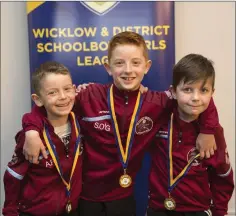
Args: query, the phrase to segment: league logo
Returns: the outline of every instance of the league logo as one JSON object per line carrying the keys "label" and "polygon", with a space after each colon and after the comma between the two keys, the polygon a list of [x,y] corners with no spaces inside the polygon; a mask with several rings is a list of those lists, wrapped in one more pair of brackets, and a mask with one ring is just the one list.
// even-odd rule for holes
{"label": "league logo", "polygon": [[[188,153],[187,156],[187,160],[188,162],[199,153],[197,149],[196,148],[192,148]],[[196,166],[200,165],[200,160],[201,159],[197,158],[192,162],[191,166]]]}
{"label": "league logo", "polygon": [[80,3],[92,12],[100,16],[101,16],[107,13],[117,6],[120,3],[117,1],[111,2],[107,1],[101,2],[103,1],[96,1],[98,2],[90,1],[81,1]]}
{"label": "league logo", "polygon": [[148,132],[153,128],[153,122],[151,118],[146,116],[144,117],[143,117],[137,122],[135,130],[136,134],[140,135]]}

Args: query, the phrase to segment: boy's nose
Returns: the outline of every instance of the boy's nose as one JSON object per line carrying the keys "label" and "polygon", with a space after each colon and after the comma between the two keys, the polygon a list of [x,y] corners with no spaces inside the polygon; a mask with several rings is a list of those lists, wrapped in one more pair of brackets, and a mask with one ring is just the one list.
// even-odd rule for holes
{"label": "boy's nose", "polygon": [[198,92],[194,92],[192,96],[192,99],[195,101],[199,100],[199,93]]}
{"label": "boy's nose", "polygon": [[131,64],[126,64],[125,72],[128,73],[132,72],[132,68]]}
{"label": "boy's nose", "polygon": [[60,93],[60,99],[65,99],[66,98],[66,94],[62,91]]}

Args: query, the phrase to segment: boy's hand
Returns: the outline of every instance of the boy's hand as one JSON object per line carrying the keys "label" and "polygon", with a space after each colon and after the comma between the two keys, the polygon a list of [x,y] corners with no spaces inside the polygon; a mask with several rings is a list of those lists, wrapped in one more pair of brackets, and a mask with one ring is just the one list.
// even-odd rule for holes
{"label": "boy's hand", "polygon": [[141,93],[142,94],[147,92],[148,91],[148,87],[144,87],[141,83],[139,90]]}
{"label": "boy's hand", "polygon": [[89,84],[85,83],[77,86],[76,91],[76,95],[83,90],[85,90],[86,89],[88,85],[93,84],[95,83],[92,82],[87,83]]}
{"label": "boy's hand", "polygon": [[25,155],[25,159],[28,160],[29,160],[30,163],[38,164],[39,162],[38,157],[39,159],[39,153],[41,152],[44,158],[47,159],[47,155],[45,147],[43,144],[38,132],[33,130],[32,130],[25,132],[25,141],[23,149],[23,154]]}
{"label": "boy's hand", "polygon": [[196,147],[200,153],[200,157],[201,159],[206,158],[210,158],[213,154],[214,156],[214,152],[217,148],[214,136],[213,134],[204,134],[200,133],[197,138],[196,143]]}

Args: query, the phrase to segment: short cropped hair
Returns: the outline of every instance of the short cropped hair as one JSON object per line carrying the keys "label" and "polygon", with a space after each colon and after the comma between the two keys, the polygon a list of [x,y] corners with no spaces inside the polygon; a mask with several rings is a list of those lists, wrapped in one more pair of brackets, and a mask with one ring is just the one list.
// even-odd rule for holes
{"label": "short cropped hair", "polygon": [[51,73],[55,74],[59,74],[68,75],[71,77],[71,75],[68,69],[62,64],[55,61],[49,61],[40,65],[35,71],[32,75],[32,87],[35,93],[39,95],[40,94],[41,84],[42,79],[47,75]]}
{"label": "short cropped hair", "polygon": [[215,78],[215,70],[213,65],[213,61],[210,60],[203,56],[199,54],[189,54],[185,56],[174,66],[173,71],[173,80],[172,84],[175,91],[177,87],[180,83],[182,80],[184,83],[191,82],[195,82],[200,80],[204,80],[204,85],[208,78],[212,78],[212,87],[214,90]]}
{"label": "short cropped hair", "polygon": [[135,45],[139,47],[143,47],[143,49],[144,53],[143,53],[145,58],[148,59],[148,51],[144,38],[139,34],[134,32],[127,31],[119,33],[112,37],[110,41],[109,40],[108,53],[108,60],[110,63],[110,58],[111,60],[113,50],[119,45],[124,45],[128,44]]}

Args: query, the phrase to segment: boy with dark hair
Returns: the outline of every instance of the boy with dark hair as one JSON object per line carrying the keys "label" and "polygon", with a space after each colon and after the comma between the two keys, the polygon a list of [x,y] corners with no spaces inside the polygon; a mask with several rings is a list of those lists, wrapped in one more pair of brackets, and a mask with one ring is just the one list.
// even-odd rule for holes
{"label": "boy with dark hair", "polygon": [[[108,55],[108,61],[105,65],[106,70],[113,78],[113,84],[105,85],[95,84],[88,86],[87,90],[81,93],[76,97],[75,112],[79,118],[85,143],[85,152],[83,172],[83,189],[79,206],[80,216],[98,216],[102,215],[113,216],[131,216],[135,215],[135,203],[133,195],[133,189],[135,177],[141,166],[143,157],[151,141],[159,128],[160,124],[159,120],[165,109],[171,110],[172,100],[168,99],[167,95],[164,93],[149,91],[142,95],[139,90],[141,82],[144,76],[149,70],[151,62],[148,58],[148,51],[144,40],[142,36],[133,32],[123,32],[114,36],[109,42]],[[26,150],[30,155],[30,161],[38,155],[41,141],[31,130],[40,130],[42,123],[39,118],[44,115],[42,110],[34,108],[32,113],[24,115],[23,126],[27,132],[26,137]],[[201,132],[214,133],[214,126],[218,124],[218,116],[213,101],[207,111],[202,115]],[[36,154],[32,154],[32,150],[36,149]]]}
{"label": "boy with dark hair", "polygon": [[48,153],[48,158],[39,157],[39,164],[31,164],[25,160],[23,153],[23,146],[25,139],[25,135],[24,131],[18,132],[15,138],[17,144],[11,162],[9,162],[4,176],[5,194],[5,201],[3,209],[3,215],[10,216],[40,216],[67,215],[74,216],[78,214],[76,210],[78,206],[78,201],[81,190],[82,182],[82,159],[81,155],[80,130],[77,120],[73,112],[71,112],[75,99],[75,88],[72,83],[71,75],[67,68],[62,64],[55,62],[46,62],[39,67],[34,73],[32,77],[32,85],[35,92],[32,96],[33,100],[38,107],[44,107],[46,112],[45,116],[42,120],[44,125],[39,134]]}
{"label": "boy with dark hair", "polygon": [[199,133],[199,115],[206,110],[214,93],[215,71],[211,61],[203,56],[195,54],[189,54],[181,59],[175,66],[173,72],[173,81],[172,94],[176,101],[176,105],[171,116],[167,113],[162,118],[163,123],[156,136],[155,142],[151,150],[152,162],[150,176],[150,187],[148,216],[217,216],[223,216],[227,215],[228,203],[232,195],[234,189],[233,172],[230,164],[223,132],[223,128],[220,126],[215,129],[215,138],[218,148],[214,156],[209,159],[199,160],[199,154],[195,147],[196,139]]}

